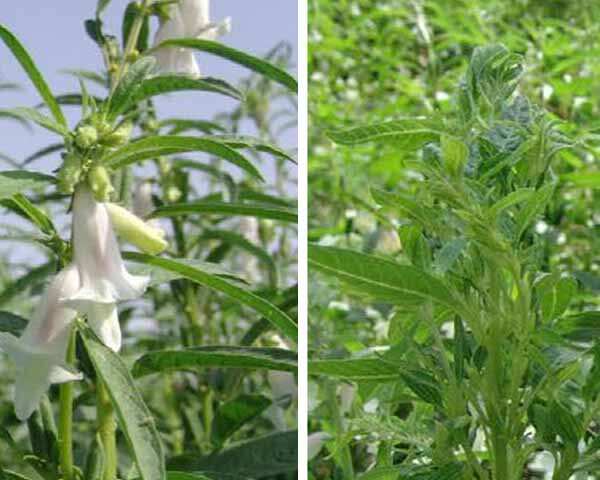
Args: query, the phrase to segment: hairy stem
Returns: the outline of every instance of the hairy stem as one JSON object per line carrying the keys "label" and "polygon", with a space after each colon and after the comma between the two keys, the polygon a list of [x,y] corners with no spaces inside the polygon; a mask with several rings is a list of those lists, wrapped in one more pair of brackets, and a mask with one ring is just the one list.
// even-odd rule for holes
{"label": "hairy stem", "polygon": [[[59,437],[60,463],[62,474],[64,480],[74,480],[74,469],[72,441],[73,407],[74,386],[72,382],[68,382],[61,385],[59,391]],[[67,365],[73,365],[76,359],[75,350],[75,341],[76,337],[75,330],[72,329],[68,345],[66,359]]]}
{"label": "hairy stem", "polygon": [[118,461],[118,457],[116,443],[116,422],[111,399],[104,383],[100,378],[97,382],[97,410],[98,432],[104,448],[105,458],[103,480],[116,480]]}

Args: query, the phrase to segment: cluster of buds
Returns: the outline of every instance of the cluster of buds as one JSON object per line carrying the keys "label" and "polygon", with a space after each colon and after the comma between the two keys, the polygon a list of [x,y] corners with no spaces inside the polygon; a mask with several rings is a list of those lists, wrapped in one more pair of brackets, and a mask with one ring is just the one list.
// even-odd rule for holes
{"label": "cluster of buds", "polygon": [[93,192],[96,199],[103,202],[108,201],[114,191],[110,178],[110,172],[102,163],[102,159],[108,150],[124,145],[130,139],[132,130],[132,123],[126,122],[116,127],[112,127],[98,115],[93,115],[81,123],[70,136],[66,143],[67,151],[63,157],[63,164],[58,174],[58,188],[61,193],[70,194],[74,193],[76,186],[85,180]]}

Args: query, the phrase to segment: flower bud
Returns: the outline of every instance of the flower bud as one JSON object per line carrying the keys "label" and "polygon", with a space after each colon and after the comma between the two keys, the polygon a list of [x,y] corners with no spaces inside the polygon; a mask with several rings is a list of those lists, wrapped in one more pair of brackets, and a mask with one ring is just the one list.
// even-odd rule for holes
{"label": "flower bud", "polygon": [[67,154],[64,158],[63,163],[57,176],[58,182],[58,189],[60,193],[67,194],[73,194],[75,187],[80,180],[82,167],[79,157],[73,154]]}
{"label": "flower bud", "polygon": [[168,243],[165,239],[166,234],[164,230],[149,223],[144,221],[126,209],[118,205],[111,203],[107,203],[106,208],[110,217],[113,227],[122,238],[148,254],[156,255],[162,252],[168,247]]}
{"label": "flower bud", "polygon": [[92,167],[88,175],[88,182],[97,202],[105,202],[109,200],[114,189],[111,183],[110,177],[106,168],[100,165],[97,165]]}
{"label": "flower bud", "polygon": [[182,193],[180,189],[176,187],[172,186],[170,187],[169,187],[167,191],[167,195],[166,195],[169,202],[176,202],[180,200],[182,195]]}
{"label": "flower bud", "polygon": [[102,138],[100,142],[104,145],[115,147],[120,146],[126,143],[130,138],[132,132],[133,126],[130,122],[126,122],[118,128]]}
{"label": "flower bud", "polygon": [[97,130],[92,126],[88,125],[84,125],[77,128],[76,133],[75,142],[77,146],[83,149],[86,149],[94,145],[98,140],[98,134]]}

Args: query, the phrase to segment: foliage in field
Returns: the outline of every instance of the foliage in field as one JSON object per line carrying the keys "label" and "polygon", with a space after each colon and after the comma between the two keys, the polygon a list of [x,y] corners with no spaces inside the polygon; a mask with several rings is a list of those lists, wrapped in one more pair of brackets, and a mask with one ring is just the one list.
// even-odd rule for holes
{"label": "foliage in field", "polygon": [[314,457],[309,467],[313,478],[409,479],[470,478],[508,479],[585,477],[597,473],[597,306],[598,278],[596,120],[598,96],[596,22],[600,9],[588,2],[400,2],[335,2],[311,1],[310,65],[311,115],[309,237],[314,243],[309,252],[311,278],[309,331],[310,421]]}
{"label": "foliage in field", "polygon": [[[22,364],[2,360],[0,390],[0,478],[31,480],[117,480],[292,479],[296,474],[296,346],[297,338],[296,224],[295,155],[276,145],[281,132],[296,125],[296,81],[287,71],[292,63],[290,47],[280,43],[262,59],[227,46],[204,33],[189,33],[190,38],[169,38],[152,46],[149,19],[177,14],[169,1],[132,2],[124,7],[122,35],[106,30],[102,17],[111,0],[100,0],[81,34],[96,43],[106,64],[93,71],[70,70],[80,81],[81,91],[57,96],[36,66],[35,58],[46,53],[26,51],[27,38],[18,39],[0,23],[0,41],[5,55],[14,55],[44,103],[33,108],[0,109],[0,122],[15,121],[56,132],[56,143],[34,153],[24,149],[19,159],[0,154],[0,198],[2,241],[22,255],[17,258],[7,252],[0,260],[0,331],[4,340],[20,336],[32,322],[44,289],[58,271],[59,295],[48,295],[50,305],[63,305],[70,285],[64,276],[86,273],[88,283],[104,281],[105,295],[112,297],[111,280],[116,292],[148,278],[149,286],[141,298],[119,303],[118,317],[123,334],[122,350],[115,331],[106,332],[91,321],[96,311],[80,311],[83,300],[68,304],[81,314],[73,321],[70,345],[60,362],[69,372],[80,371],[83,380],[51,386],[34,413],[23,423],[16,418],[12,390],[35,379],[15,378],[15,367],[22,373]],[[221,79],[170,71],[157,63],[157,48],[175,55],[187,55],[186,69],[197,68],[193,55],[196,50],[247,67],[249,74],[238,86]],[[192,118],[160,118],[154,103],[156,97],[173,93],[182,102],[191,92],[235,98],[239,107],[205,119],[200,109]],[[113,227],[119,234],[129,275],[120,265],[120,254],[103,238],[91,238],[95,228],[109,239]],[[49,155],[63,157],[58,172],[42,171],[35,163]],[[68,107],[82,112],[77,125],[68,125],[63,112]],[[81,269],[99,256],[106,261],[91,272]],[[14,85],[1,83],[0,98],[8,98]],[[225,30],[228,25],[210,24],[204,28]],[[209,2],[184,2],[192,7]]]}

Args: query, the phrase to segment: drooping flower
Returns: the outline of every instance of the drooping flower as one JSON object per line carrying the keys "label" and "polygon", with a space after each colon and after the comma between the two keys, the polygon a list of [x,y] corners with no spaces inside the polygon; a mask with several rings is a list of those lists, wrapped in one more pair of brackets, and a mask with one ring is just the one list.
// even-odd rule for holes
{"label": "drooping flower", "polygon": [[17,372],[14,403],[17,417],[22,421],[27,419],[37,407],[43,395],[53,383],[62,383],[82,379],[81,375],[69,370],[65,363],[68,343],[73,321],[77,315],[76,311],[64,305],[61,299],[75,293],[80,287],[79,274],[75,265],[70,265],[57,274],[48,287],[34,316],[25,329],[22,335],[18,338],[8,333],[0,333],[0,348],[12,358],[16,365]]}
{"label": "drooping flower", "polygon": [[114,230],[105,204],[96,201],[90,189],[84,184],[80,184],[76,190],[73,203],[73,252],[74,262],[78,270],[80,279],[80,287],[77,291],[65,296],[64,300],[67,305],[86,315],[90,326],[107,346],[115,351],[119,351],[121,344],[121,334],[116,305],[118,301],[135,299],[142,295],[149,283],[149,277],[131,275],[127,270],[122,259]]}
{"label": "drooping flower", "polygon": [[[222,22],[216,24],[210,22],[210,0],[181,0],[170,8],[170,19],[163,23],[157,32],[154,42],[155,47],[167,40],[181,38],[198,38],[212,40],[229,32],[231,28],[231,22],[229,16]],[[200,70],[192,50],[187,48],[171,47],[162,47],[154,53],[158,65],[161,70],[172,73],[184,74],[196,77],[200,77]]]}

